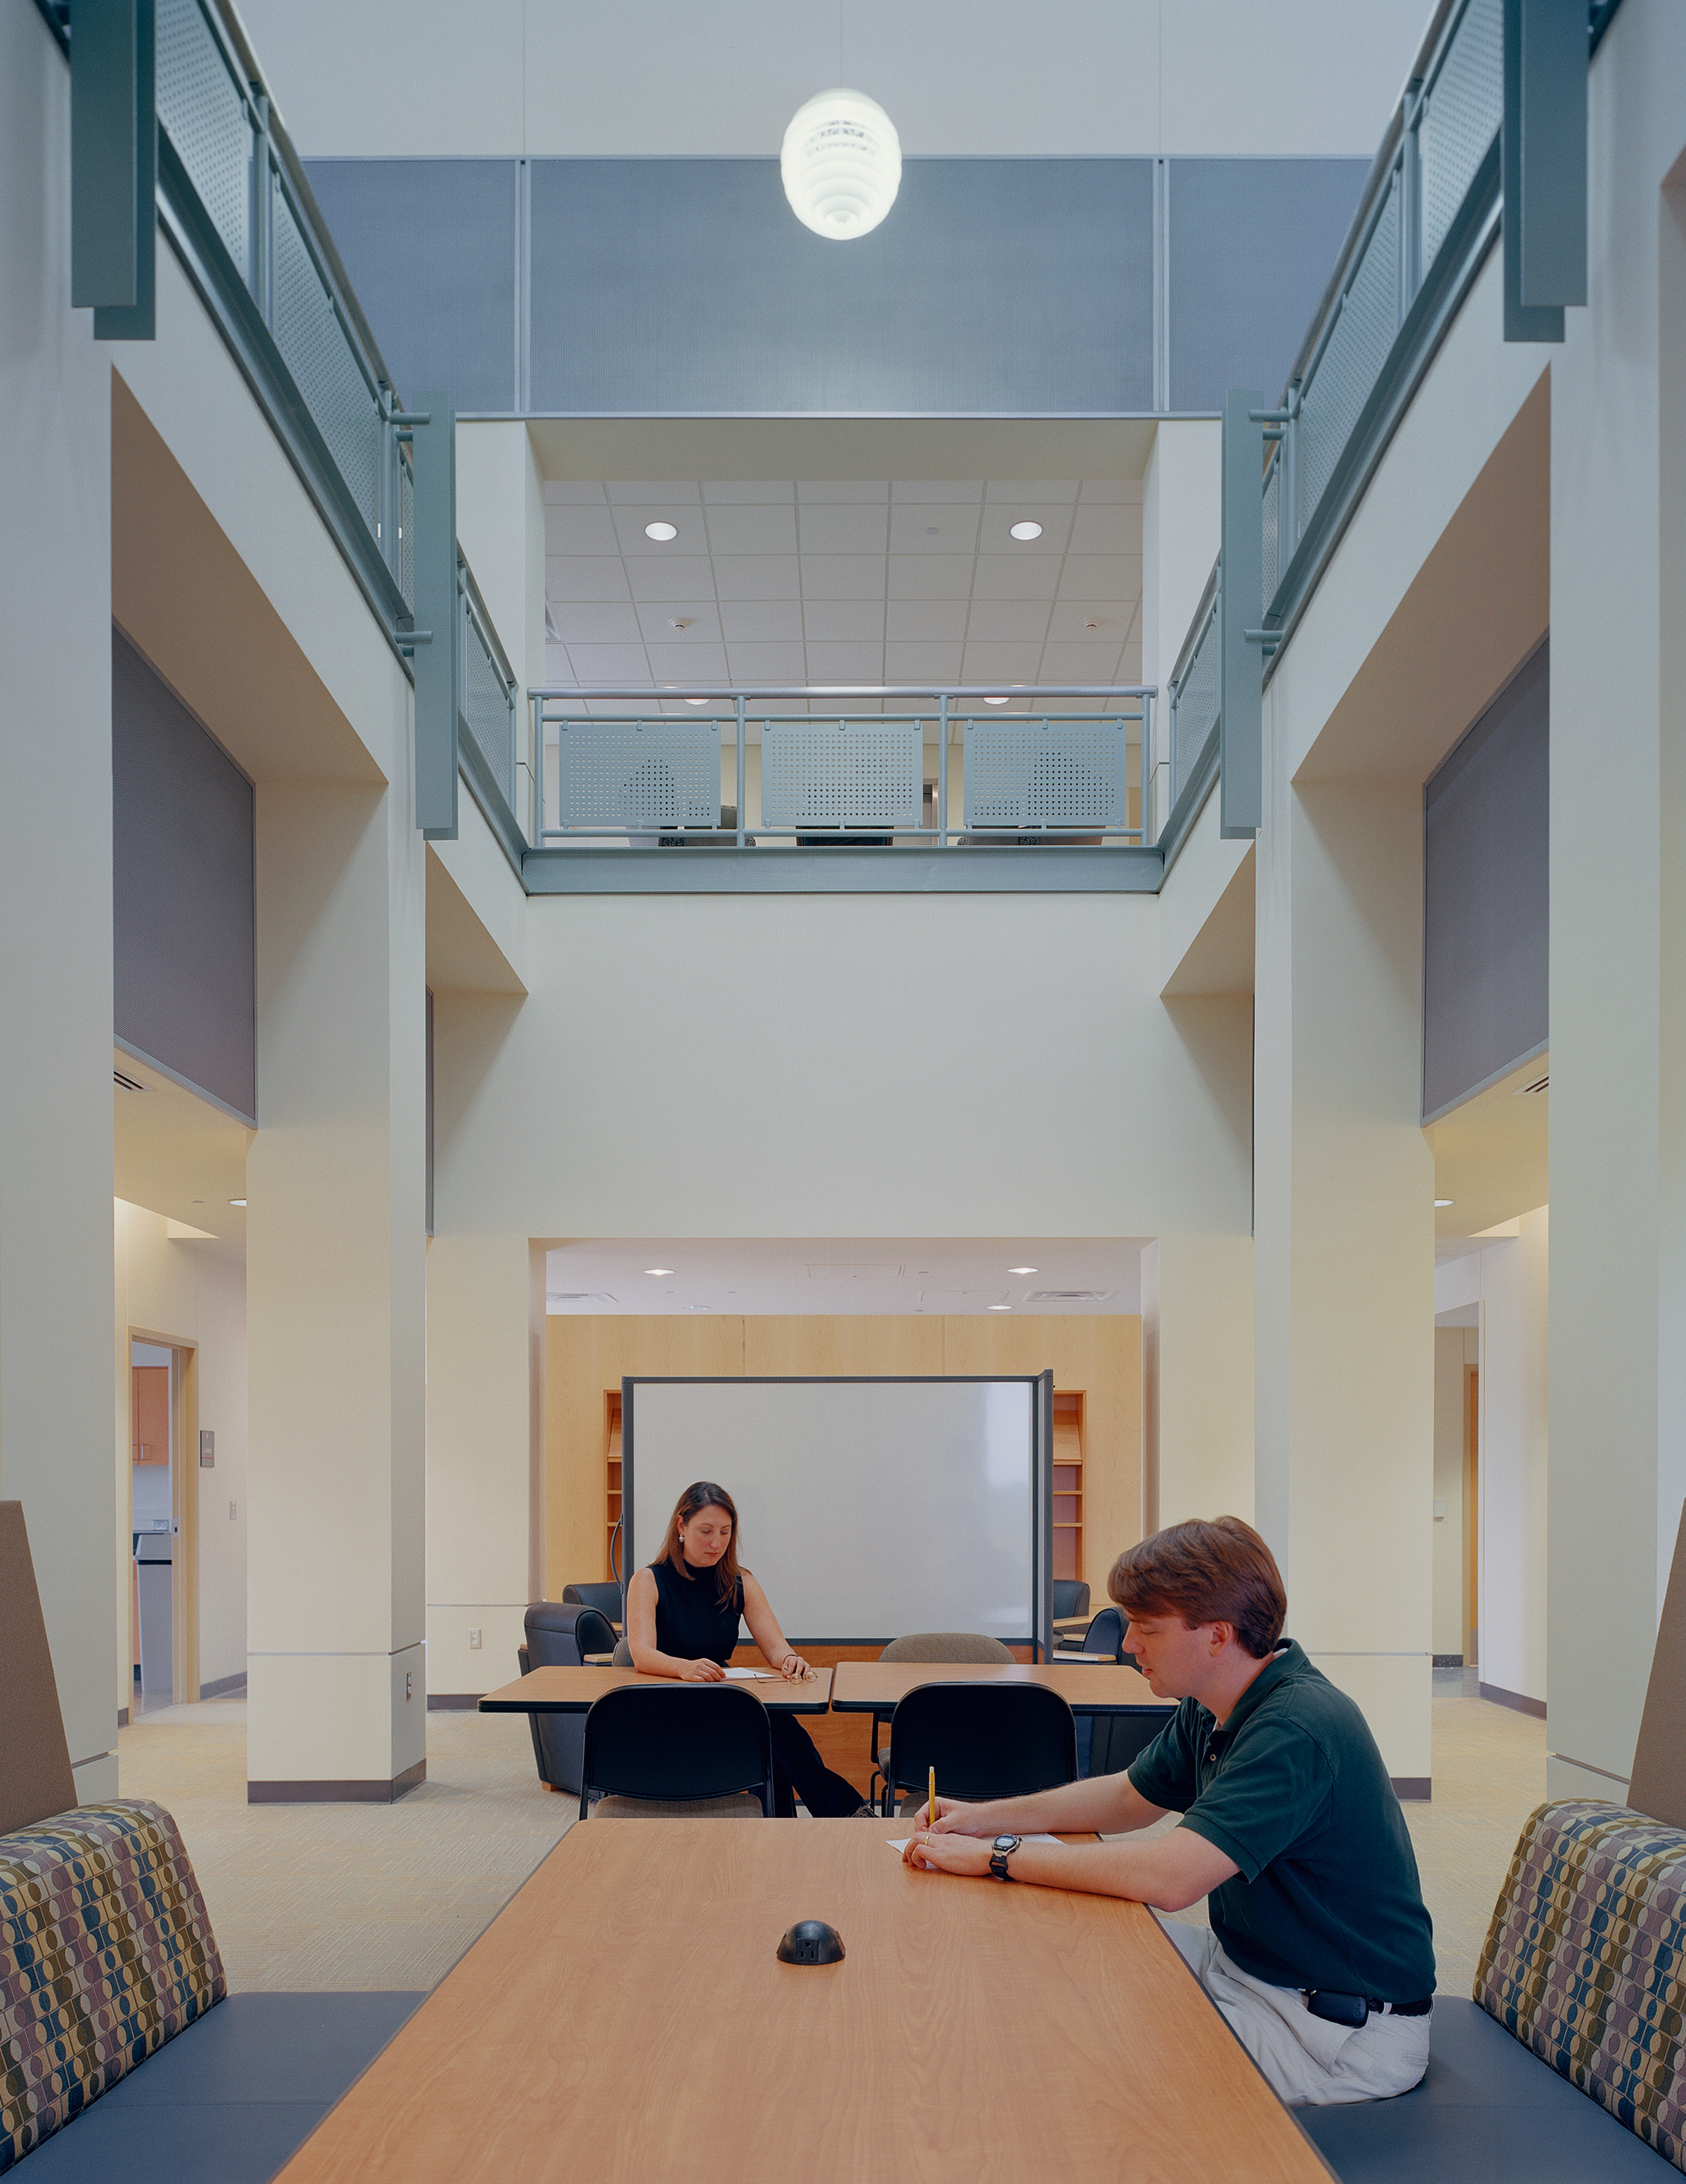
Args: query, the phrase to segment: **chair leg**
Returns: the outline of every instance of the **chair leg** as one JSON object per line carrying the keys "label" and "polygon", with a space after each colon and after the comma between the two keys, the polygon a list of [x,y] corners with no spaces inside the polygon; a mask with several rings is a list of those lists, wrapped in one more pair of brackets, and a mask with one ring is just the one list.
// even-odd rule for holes
{"label": "chair leg", "polygon": [[580,1795],[579,1819],[583,1821],[588,1815],[589,1783],[582,1770]]}

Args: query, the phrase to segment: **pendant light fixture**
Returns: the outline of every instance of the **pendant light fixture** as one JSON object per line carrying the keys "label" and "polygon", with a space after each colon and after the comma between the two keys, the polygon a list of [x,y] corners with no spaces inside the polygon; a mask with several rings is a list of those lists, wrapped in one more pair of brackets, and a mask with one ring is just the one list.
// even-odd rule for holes
{"label": "pendant light fixture", "polygon": [[840,87],[820,92],[800,106],[784,134],[780,169],[786,195],[798,218],[814,232],[829,239],[849,240],[868,233],[880,224],[897,198],[901,175],[901,153],[896,129],[882,107],[862,92]]}

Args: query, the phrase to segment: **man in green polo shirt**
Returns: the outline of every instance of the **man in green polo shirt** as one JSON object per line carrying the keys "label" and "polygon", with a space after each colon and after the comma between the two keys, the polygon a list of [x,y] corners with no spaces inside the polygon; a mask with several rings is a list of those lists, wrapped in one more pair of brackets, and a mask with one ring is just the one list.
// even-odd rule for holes
{"label": "man in green polo shirt", "polygon": [[[1121,1775],[1094,1777],[1037,1795],[970,1806],[940,1799],[937,1825],[915,1835],[904,1855],[914,1867],[1127,1897],[1171,1913],[1209,1898],[1210,1930],[1171,1919],[1166,1930],[1282,2098],[1289,2103],[1332,2103],[1394,2096],[1418,2083],[1427,2066],[1435,1973],[1431,1931],[1408,1830],[1378,1750],[1358,1707],[1313,1667],[1298,1644],[1281,1638],[1287,1600],[1273,1556],[1252,1527],[1230,1517],[1171,1526],[1119,1557],[1108,1590],[1129,1618],[1125,1642],[1156,1694],[1181,1701],[1166,1728]],[[1038,1830],[1130,1835],[1175,1811],[1182,1825],[1149,1841],[1071,1845],[1023,1841]]]}

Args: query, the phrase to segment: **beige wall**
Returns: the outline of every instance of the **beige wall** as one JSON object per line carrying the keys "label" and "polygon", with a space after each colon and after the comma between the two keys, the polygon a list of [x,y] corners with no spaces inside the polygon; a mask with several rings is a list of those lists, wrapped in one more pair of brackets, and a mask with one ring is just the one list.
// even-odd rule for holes
{"label": "beige wall", "polygon": [[1018,1374],[1054,1370],[1055,1387],[1085,1390],[1085,1574],[1099,1599],[1113,1555],[1140,1537],[1140,1320],[1134,1316],[892,1318],[796,1316],[775,1318],[588,1317],[558,1314],[547,1322],[546,1418],[547,1595],[557,1598],[564,1584],[607,1576],[604,1455],[605,1396],[626,1375]]}
{"label": "beige wall", "polygon": [[1436,1328],[1434,1361],[1433,1496],[1436,1505],[1433,1538],[1433,1650],[1436,1655],[1462,1654],[1465,1649],[1465,1477],[1466,1460],[1466,1349],[1470,1348],[1474,1330]]}

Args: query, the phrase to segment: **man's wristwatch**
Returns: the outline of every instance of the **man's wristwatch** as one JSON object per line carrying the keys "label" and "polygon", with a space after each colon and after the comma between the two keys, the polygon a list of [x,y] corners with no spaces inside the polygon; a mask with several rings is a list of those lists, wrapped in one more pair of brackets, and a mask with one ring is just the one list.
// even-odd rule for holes
{"label": "man's wristwatch", "polygon": [[994,1838],[989,1864],[990,1875],[998,1880],[1004,1881],[1013,1880],[1007,1863],[1010,1857],[1020,1847],[1023,1838],[1015,1835],[1004,1834]]}

